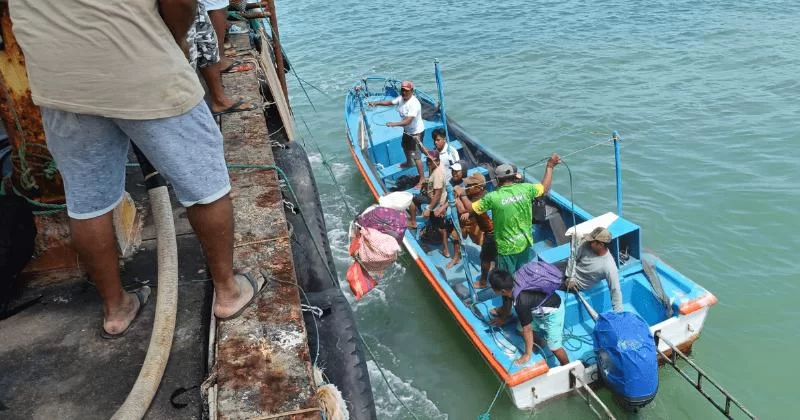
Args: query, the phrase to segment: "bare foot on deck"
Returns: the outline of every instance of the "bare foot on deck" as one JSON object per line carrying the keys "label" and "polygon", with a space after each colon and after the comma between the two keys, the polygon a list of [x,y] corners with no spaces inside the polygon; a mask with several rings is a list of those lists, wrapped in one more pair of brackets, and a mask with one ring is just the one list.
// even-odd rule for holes
{"label": "bare foot on deck", "polygon": [[121,305],[116,309],[105,314],[103,322],[103,329],[106,335],[113,336],[125,332],[139,313],[142,306],[146,303],[150,293],[150,287],[145,287],[139,292],[142,296],[141,300],[137,293],[129,293],[125,292]]}
{"label": "bare foot on deck", "polygon": [[240,112],[253,110],[256,107],[242,99],[234,100],[224,95],[220,100],[210,100],[209,107],[213,115],[226,114],[236,112]]}
{"label": "bare foot on deck", "polygon": [[263,287],[266,280],[262,275],[256,275],[252,277],[256,282],[255,288],[245,275],[237,274],[234,276],[235,282],[235,290],[228,293],[219,293],[215,290],[215,297],[214,314],[216,318],[222,320],[229,319],[236,316],[252,301],[254,297]]}
{"label": "bare foot on deck", "polygon": [[[441,249],[440,252],[445,258],[450,258],[450,254],[448,249],[444,248],[446,249]],[[448,269],[450,267],[449,263],[448,265]]]}
{"label": "bare foot on deck", "polygon": [[407,228],[410,229],[415,229],[417,228],[417,224],[416,222],[408,221],[407,224]]}
{"label": "bare foot on deck", "polygon": [[220,57],[220,60],[218,64],[221,71],[224,69],[228,69],[234,63],[234,59],[226,54],[224,53],[222,57]]}
{"label": "bare foot on deck", "polygon": [[460,263],[461,259],[460,257],[458,258],[453,258],[447,265],[447,269],[451,268],[457,264]]}
{"label": "bare foot on deck", "polygon": [[478,289],[483,289],[488,287],[488,284],[484,281],[478,281],[473,283],[473,288]]}

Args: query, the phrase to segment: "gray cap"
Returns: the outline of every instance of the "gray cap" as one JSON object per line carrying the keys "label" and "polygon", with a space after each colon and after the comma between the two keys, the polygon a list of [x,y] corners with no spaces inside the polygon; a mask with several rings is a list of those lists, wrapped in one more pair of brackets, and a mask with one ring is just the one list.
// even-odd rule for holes
{"label": "gray cap", "polygon": [[606,228],[602,227],[597,227],[591,232],[585,235],[584,239],[588,241],[597,241],[602,242],[607,244],[611,242],[612,237],[610,232]]}
{"label": "gray cap", "polygon": [[507,178],[512,176],[516,174],[516,169],[513,165],[509,164],[502,164],[495,168],[495,173],[496,177],[501,178]]}

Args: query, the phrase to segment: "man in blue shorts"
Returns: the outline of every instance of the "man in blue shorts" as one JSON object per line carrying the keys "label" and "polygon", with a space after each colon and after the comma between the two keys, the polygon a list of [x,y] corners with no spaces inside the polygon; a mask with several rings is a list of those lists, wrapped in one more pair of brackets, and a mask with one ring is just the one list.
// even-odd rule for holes
{"label": "man in blue shorts", "polygon": [[514,361],[515,365],[522,365],[531,359],[534,341],[541,346],[547,346],[562,366],[569,363],[569,359],[563,347],[563,332],[565,317],[565,310],[563,301],[557,293],[547,294],[536,288],[527,288],[523,286],[516,286],[515,279],[509,272],[501,269],[495,269],[489,275],[489,282],[495,294],[503,296],[503,309],[490,311],[490,315],[496,316],[489,322],[493,325],[502,326],[510,312],[512,302],[521,326],[525,347],[522,356]]}
{"label": "man in blue shorts", "polygon": [[48,147],[63,178],[73,243],[103,301],[104,317],[101,335],[107,338],[117,338],[124,334],[148,300],[149,287],[130,294],[122,289],[111,212],[123,198],[128,147],[132,140],[171,184],[180,203],[187,207],[187,214],[206,254],[216,294],[214,313],[220,320],[238,316],[262,288],[264,280],[233,274],[233,215],[229,180],[223,153],[223,139],[203,98],[204,92],[194,71],[180,48],[195,17],[195,0],[129,0],[125,2],[87,2],[79,0],[61,0],[44,5],[35,0],[18,0],[10,3],[14,33],[25,55],[32,97],[41,110]]}

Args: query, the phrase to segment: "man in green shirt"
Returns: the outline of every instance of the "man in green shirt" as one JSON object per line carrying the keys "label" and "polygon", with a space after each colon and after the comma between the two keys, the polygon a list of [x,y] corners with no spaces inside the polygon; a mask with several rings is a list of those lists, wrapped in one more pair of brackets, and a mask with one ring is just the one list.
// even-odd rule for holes
{"label": "man in green shirt", "polygon": [[487,194],[481,199],[473,203],[472,207],[476,213],[481,214],[491,210],[498,255],[497,260],[497,268],[513,273],[536,256],[532,248],[534,243],[532,227],[532,203],[533,199],[549,192],[551,185],[553,168],[560,162],[560,157],[554,153],[547,162],[546,168],[541,184],[518,183],[518,175],[514,167],[509,164],[502,164],[494,170],[499,184],[497,189]]}

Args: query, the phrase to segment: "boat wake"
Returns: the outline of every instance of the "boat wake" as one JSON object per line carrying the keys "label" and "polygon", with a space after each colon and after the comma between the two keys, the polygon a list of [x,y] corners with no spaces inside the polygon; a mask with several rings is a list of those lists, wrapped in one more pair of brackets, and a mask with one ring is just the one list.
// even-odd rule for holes
{"label": "boat wake", "polygon": [[378,368],[374,361],[367,361],[377,411],[381,419],[407,419],[411,417],[402,404],[398,403],[387,386],[387,382],[397,396],[418,418],[443,420],[448,418],[447,414],[442,413],[434,403],[428,399],[426,393],[414,387],[411,381],[406,382],[384,367],[383,372],[388,380],[384,381]]}

